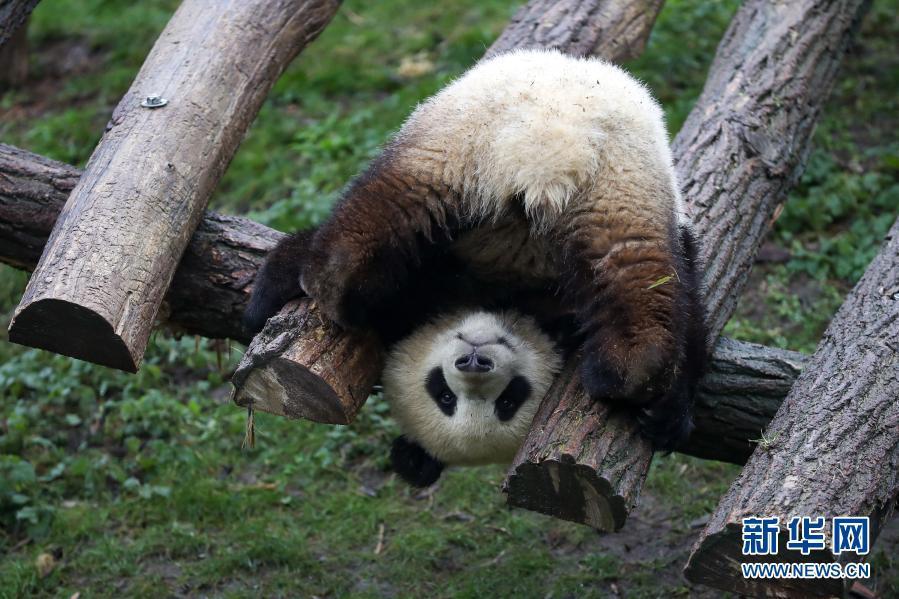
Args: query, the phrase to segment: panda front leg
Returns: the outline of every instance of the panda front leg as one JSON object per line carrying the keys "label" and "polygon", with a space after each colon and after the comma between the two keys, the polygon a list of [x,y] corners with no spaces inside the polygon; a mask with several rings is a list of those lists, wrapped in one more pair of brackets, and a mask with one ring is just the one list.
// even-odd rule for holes
{"label": "panda front leg", "polygon": [[420,270],[430,257],[451,239],[458,225],[458,205],[451,189],[441,184],[424,169],[418,169],[387,151],[348,187],[327,221],[320,226],[312,241],[309,258],[300,275],[303,290],[316,301],[327,316],[345,328],[394,329],[385,320],[401,312],[396,306],[408,289],[411,278],[421,275]]}
{"label": "panda front leg", "polygon": [[705,353],[704,324],[695,263],[695,243],[688,247],[675,218],[673,198],[663,189],[642,188],[638,197],[628,197],[629,188],[609,186],[593,191],[591,199],[570,210],[558,228],[563,270],[563,284],[570,301],[576,306],[584,340],[581,376],[586,390],[592,398],[619,400],[641,409],[642,430],[658,449],[669,450],[685,439],[691,429],[693,395]]}

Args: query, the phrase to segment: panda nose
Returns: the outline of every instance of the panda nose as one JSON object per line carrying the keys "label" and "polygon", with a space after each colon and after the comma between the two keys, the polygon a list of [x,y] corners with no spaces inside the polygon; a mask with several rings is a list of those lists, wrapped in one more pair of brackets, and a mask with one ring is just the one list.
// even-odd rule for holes
{"label": "panda nose", "polygon": [[485,373],[490,371],[494,368],[494,364],[492,360],[473,351],[469,354],[458,358],[454,364],[457,370],[464,372],[475,373]]}

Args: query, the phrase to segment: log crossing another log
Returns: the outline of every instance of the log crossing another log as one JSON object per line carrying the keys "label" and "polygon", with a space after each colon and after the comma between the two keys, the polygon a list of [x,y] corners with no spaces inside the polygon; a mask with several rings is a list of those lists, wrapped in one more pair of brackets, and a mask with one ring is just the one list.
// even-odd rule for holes
{"label": "log crossing another log", "polygon": [[184,0],[160,36],[128,92],[120,102],[52,234],[10,325],[9,340],[129,371],[138,369],[161,303],[188,242],[201,219],[209,197],[275,80],[294,56],[323,29],[337,9],[338,0],[232,0],[211,5],[204,0]]}
{"label": "log crossing another log", "polygon": [[[179,266],[160,313],[166,327],[179,332],[213,338],[232,338],[247,344],[250,340],[241,327],[240,319],[249,297],[250,284],[265,255],[284,234],[247,219],[207,212],[191,240]],[[753,448],[752,439],[758,439],[789,390],[805,359],[802,354],[722,338],[714,350],[708,372],[701,382],[697,399],[696,430],[682,451],[704,458],[744,463]],[[81,174],[79,169],[0,143],[0,262],[25,270],[33,269],[65,201]],[[287,414],[302,414],[302,405],[273,408]],[[326,361],[311,368],[330,368]],[[374,355],[374,348],[359,355]]]}
{"label": "log crossing another log", "polygon": [[[564,51],[585,52],[598,47],[612,60],[619,60],[645,43],[661,3],[657,0],[637,0],[630,2],[606,0],[566,0],[550,4],[543,0],[533,0],[521,9],[507,29],[487,52],[488,56],[521,47],[543,47],[547,45]],[[262,411],[270,405],[261,395],[275,389],[280,396],[288,397],[300,412],[316,413],[321,410],[301,410],[300,404],[322,406],[324,399],[307,395],[313,387],[304,383],[292,388],[289,383],[305,381],[309,372],[340,372],[339,376],[356,381],[379,379],[382,363],[376,356],[382,353],[381,347],[367,359],[348,360],[342,364],[311,364],[309,358],[325,359],[331,354],[322,351],[316,338],[290,335],[292,341],[279,356],[272,352],[268,343],[262,340],[250,344],[238,368],[241,376],[233,381],[235,387],[234,398],[242,405],[253,404]],[[371,340],[355,332],[337,333],[327,323],[330,338],[350,346],[358,345],[360,352],[374,352]],[[637,22],[644,28],[630,31],[627,44],[598,40],[596,35],[627,29],[626,24]],[[329,412],[338,413],[350,406],[360,409],[363,404],[350,397],[329,396],[337,402]],[[276,389],[264,387],[245,388],[247,381],[263,381],[274,383]],[[285,308],[279,321],[283,325],[292,322],[287,315],[293,309]],[[280,337],[286,330],[268,332],[272,337]],[[599,23],[589,20],[601,15],[607,22]],[[272,370],[251,376],[249,370]],[[361,370],[350,372],[346,367],[351,364]],[[292,361],[296,372],[288,375]],[[346,414],[350,420],[356,415]]]}
{"label": "log crossing another log", "polygon": [[[835,77],[836,70],[866,7],[862,0],[836,2],[809,0],[784,3],[767,0],[746,0],[739,9],[719,47],[702,94],[672,146],[676,170],[700,239],[712,344],[732,314],[760,243],[786,192],[801,173],[811,134]],[[583,523],[614,523],[613,531],[623,525],[625,512],[636,503],[653,455],[646,441],[636,434],[636,421],[624,417],[604,422],[606,411],[597,409],[577,383],[555,385],[545,398],[528,438],[515,458],[505,484],[510,503]],[[701,451],[709,449],[708,438],[687,443]],[[596,456],[595,451],[621,447],[614,455]],[[608,516],[584,518],[609,507],[614,510]],[[573,481],[563,491],[557,480]],[[698,420],[709,416],[700,408]]]}
{"label": "log crossing another log", "polygon": [[685,571],[688,580],[751,596],[842,597],[849,581],[829,578],[810,579],[744,579],[739,563],[747,561],[777,562],[808,561],[829,563],[861,560],[859,556],[843,554],[838,560],[830,550],[830,522],[826,520],[827,550],[813,552],[806,558],[785,547],[785,538],[780,539],[777,555],[750,557],[742,556],[742,519],[748,517],[780,517],[782,537],[791,516],[869,516],[872,543],[881,525],[894,512],[899,494],[899,219],[888,234],[888,240],[830,324],[818,348],[766,431],[767,445],[756,450],[719,505],[694,548]]}

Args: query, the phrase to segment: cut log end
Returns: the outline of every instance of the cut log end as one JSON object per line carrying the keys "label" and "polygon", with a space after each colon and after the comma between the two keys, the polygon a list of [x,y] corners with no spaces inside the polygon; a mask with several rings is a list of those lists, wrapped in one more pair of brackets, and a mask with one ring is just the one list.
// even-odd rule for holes
{"label": "cut log end", "polygon": [[624,525],[628,512],[635,505],[651,460],[652,451],[649,443],[641,437],[632,415],[622,410],[612,409],[605,403],[592,400],[584,391],[577,376],[579,360],[575,357],[570,360],[548,392],[534,418],[535,425],[515,458],[504,486],[509,505],[521,507],[563,519],[589,525],[602,531],[617,531]]}
{"label": "cut log end", "polygon": [[684,575],[690,582],[727,590],[742,595],[757,597],[838,597],[845,595],[849,580],[835,578],[801,579],[778,578],[762,579],[744,578],[740,563],[834,563],[834,555],[829,551],[815,551],[804,557],[800,552],[784,550],[788,537],[785,530],[781,530],[778,540],[779,551],[777,555],[761,556],[743,556],[742,526],[731,522],[721,531],[705,538],[692,554],[684,571]]}
{"label": "cut log end", "polygon": [[233,400],[237,405],[292,418],[301,418],[328,424],[348,424],[353,420],[380,375],[384,357],[382,348],[374,335],[343,331],[328,321],[311,300],[305,298],[288,303],[251,342],[232,378],[234,386]]}
{"label": "cut log end", "polygon": [[50,298],[38,300],[25,305],[18,311],[9,327],[9,341],[96,363],[132,373],[137,372],[143,353],[134,354],[120,335],[104,317],[89,308],[68,301]]}
{"label": "cut log end", "polygon": [[323,423],[336,424],[348,424],[355,415],[343,409],[337,392],[320,377],[304,366],[278,357],[267,364],[250,372],[241,387],[234,390],[233,400],[237,405],[293,419],[301,418]]}
{"label": "cut log end", "polygon": [[522,463],[515,467],[508,477],[504,489],[508,496],[509,505],[523,508],[566,520],[584,524],[605,532],[619,531],[625,522],[630,506],[625,498],[614,493],[611,484],[589,467],[576,464],[571,460],[563,461],[550,459],[537,463]]}

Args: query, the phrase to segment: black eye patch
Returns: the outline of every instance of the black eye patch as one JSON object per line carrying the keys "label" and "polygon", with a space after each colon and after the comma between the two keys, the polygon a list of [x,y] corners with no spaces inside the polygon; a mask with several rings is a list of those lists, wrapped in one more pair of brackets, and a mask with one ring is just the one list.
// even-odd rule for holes
{"label": "black eye patch", "polygon": [[523,376],[515,376],[509,383],[506,388],[496,400],[494,410],[496,417],[501,421],[507,421],[514,417],[519,408],[529,397],[532,391],[530,383]]}
{"label": "black eye patch", "polygon": [[436,367],[428,373],[425,385],[427,391],[442,412],[448,416],[452,416],[455,411],[457,400],[456,395],[452,392],[447,383],[441,367]]}

